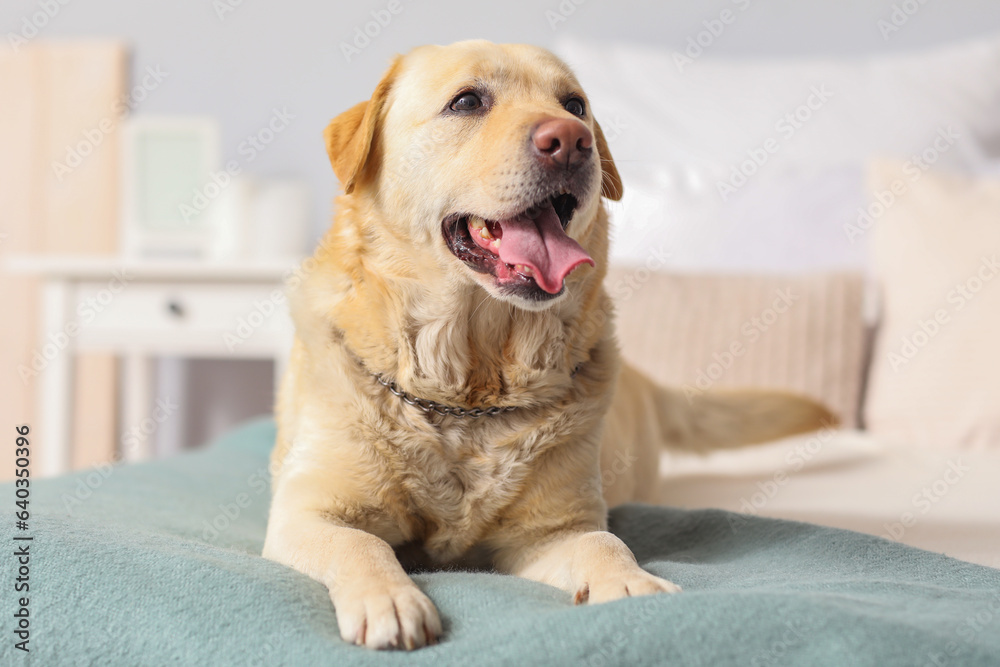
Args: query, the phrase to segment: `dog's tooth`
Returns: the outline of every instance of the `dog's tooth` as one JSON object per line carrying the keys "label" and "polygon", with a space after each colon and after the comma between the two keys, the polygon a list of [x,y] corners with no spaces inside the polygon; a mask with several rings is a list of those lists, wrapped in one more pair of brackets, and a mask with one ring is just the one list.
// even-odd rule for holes
{"label": "dog's tooth", "polygon": [[523,275],[528,276],[533,276],[533,271],[531,267],[526,265],[520,264],[515,265],[515,270]]}
{"label": "dog's tooth", "polygon": [[491,241],[495,238],[490,232],[487,224],[485,220],[478,216],[469,216],[469,225],[470,229],[478,233],[481,237],[483,239],[487,241]]}
{"label": "dog's tooth", "polygon": [[501,241],[500,239],[495,239],[491,244],[491,246],[496,250],[500,249]]}

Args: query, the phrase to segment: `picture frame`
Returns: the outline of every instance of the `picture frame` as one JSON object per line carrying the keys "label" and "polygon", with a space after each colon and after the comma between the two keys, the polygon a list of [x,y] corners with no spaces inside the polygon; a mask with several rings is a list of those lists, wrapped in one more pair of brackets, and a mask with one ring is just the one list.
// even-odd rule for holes
{"label": "picture frame", "polygon": [[123,126],[121,172],[121,249],[126,256],[141,258],[205,259],[218,255],[220,241],[226,234],[222,227],[227,216],[220,215],[220,204],[233,195],[225,192],[231,180],[220,169],[221,140],[218,124],[211,116],[141,116],[128,119]]}

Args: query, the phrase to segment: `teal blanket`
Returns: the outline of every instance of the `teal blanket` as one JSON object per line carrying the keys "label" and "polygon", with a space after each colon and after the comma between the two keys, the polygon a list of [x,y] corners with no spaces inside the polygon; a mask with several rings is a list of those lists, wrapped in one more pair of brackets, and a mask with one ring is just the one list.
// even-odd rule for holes
{"label": "teal blanket", "polygon": [[[324,587],[301,574],[260,557],[269,500],[267,458],[275,435],[272,423],[264,420],[243,427],[204,450],[163,461],[98,470],[36,483],[31,488],[29,654],[16,649],[13,557],[14,516],[3,521],[4,548],[1,665],[318,665],[388,664],[409,665],[837,665],[1000,665],[1000,571],[961,562],[866,535],[810,525],[709,511],[630,506],[612,511],[611,528],[631,546],[643,567],[684,586],[679,595],[626,599],[602,605],[574,607],[568,594],[542,584],[490,573],[446,572],[417,575],[415,579],[437,605],[446,627],[442,644],[412,653],[373,653],[340,641],[334,610]],[[0,496],[12,508],[14,487],[4,484]]]}

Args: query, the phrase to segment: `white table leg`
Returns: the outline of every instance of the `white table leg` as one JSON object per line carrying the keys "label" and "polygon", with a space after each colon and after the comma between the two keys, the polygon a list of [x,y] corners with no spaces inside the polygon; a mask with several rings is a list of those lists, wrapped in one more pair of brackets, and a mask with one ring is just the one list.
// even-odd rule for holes
{"label": "white table leg", "polygon": [[68,283],[61,281],[48,281],[43,285],[41,327],[38,351],[45,360],[45,365],[38,378],[38,395],[42,440],[39,476],[54,476],[68,472],[71,462],[70,442],[72,423],[72,408],[74,339],[66,331],[71,288]]}
{"label": "white table leg", "polygon": [[[154,407],[154,414],[162,419],[162,423],[157,423],[157,432],[151,436],[154,458],[164,458],[181,452],[184,446],[186,433],[186,412],[181,405],[181,397],[188,395],[186,390],[189,385],[189,368],[192,360],[179,357],[161,357],[154,362],[155,372],[154,392],[158,405]],[[160,398],[163,398],[162,404],[160,408]]]}
{"label": "white table leg", "polygon": [[123,355],[123,378],[121,400],[122,411],[121,438],[121,452],[123,460],[127,462],[136,462],[150,459],[152,455],[155,435],[159,424],[154,413],[152,402],[152,390],[153,360],[144,354],[131,352]]}

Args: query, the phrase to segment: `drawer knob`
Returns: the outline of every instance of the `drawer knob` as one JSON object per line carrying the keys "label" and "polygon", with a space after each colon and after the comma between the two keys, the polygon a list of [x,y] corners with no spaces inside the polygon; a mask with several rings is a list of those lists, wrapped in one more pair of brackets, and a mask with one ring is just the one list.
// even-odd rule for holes
{"label": "drawer knob", "polygon": [[167,305],[168,310],[173,316],[178,317],[183,317],[185,313],[183,306],[175,300],[170,300]]}

